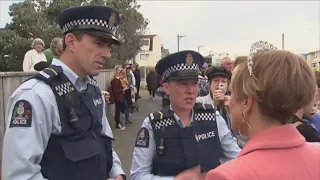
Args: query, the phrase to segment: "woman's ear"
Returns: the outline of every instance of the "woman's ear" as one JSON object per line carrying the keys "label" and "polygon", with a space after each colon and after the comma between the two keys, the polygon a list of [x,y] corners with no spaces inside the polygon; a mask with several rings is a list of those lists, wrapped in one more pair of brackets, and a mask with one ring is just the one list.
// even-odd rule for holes
{"label": "woman's ear", "polygon": [[251,111],[255,100],[254,99],[252,96],[250,96],[244,101],[243,102],[242,106],[243,104],[243,112],[246,114],[248,114],[249,111]]}
{"label": "woman's ear", "polygon": [[169,91],[169,85],[166,81],[165,83],[163,83],[162,87],[164,92],[169,96],[170,92]]}

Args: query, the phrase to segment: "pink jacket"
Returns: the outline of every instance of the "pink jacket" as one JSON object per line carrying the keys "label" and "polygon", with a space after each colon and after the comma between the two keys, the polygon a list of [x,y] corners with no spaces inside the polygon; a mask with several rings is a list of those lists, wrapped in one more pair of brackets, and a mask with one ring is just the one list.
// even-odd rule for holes
{"label": "pink jacket", "polygon": [[320,143],[306,143],[305,138],[298,132],[294,126],[290,124],[272,128],[259,133],[246,144],[240,153],[238,158],[223,164],[207,173],[205,180],[320,180]]}

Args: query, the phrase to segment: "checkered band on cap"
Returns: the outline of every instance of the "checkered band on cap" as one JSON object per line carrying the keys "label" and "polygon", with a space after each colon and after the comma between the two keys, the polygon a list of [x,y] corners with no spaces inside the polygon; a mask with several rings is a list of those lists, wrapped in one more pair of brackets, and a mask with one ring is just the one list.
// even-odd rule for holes
{"label": "checkered band on cap", "polygon": [[70,82],[68,82],[55,86],[55,89],[59,96],[65,95],[66,94],[72,91],[74,91],[74,87],[72,86]]}
{"label": "checkered band on cap", "polygon": [[195,121],[213,121],[217,120],[215,118],[215,114],[211,112],[203,112],[201,113],[195,113],[194,118]]}
{"label": "checkered band on cap", "polygon": [[154,122],[153,125],[154,126],[156,130],[160,130],[162,127],[166,127],[171,126],[175,124],[175,120],[171,118],[164,118],[166,119],[162,119]]}
{"label": "checkered band on cap", "polygon": [[113,34],[115,34],[116,28],[116,26],[109,26],[107,21],[103,20],[95,19],[79,19],[66,23],[62,28],[63,32],[66,32],[70,30],[73,26],[82,25],[95,25],[103,27],[101,28],[106,28],[110,29]]}
{"label": "checkered band on cap", "polygon": [[172,66],[167,69],[162,74],[161,79],[164,80],[169,77],[171,73],[178,71],[187,70],[198,70],[199,72],[199,65],[194,63],[190,65],[189,65],[185,63],[179,63],[181,64],[176,64]]}

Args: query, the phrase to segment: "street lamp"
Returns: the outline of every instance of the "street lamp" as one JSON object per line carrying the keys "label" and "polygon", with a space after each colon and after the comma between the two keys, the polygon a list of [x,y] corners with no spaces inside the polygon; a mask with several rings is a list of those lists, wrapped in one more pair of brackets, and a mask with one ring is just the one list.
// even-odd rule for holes
{"label": "street lamp", "polygon": [[201,45],[199,46],[198,47],[198,53],[200,53],[200,47],[204,47]]}
{"label": "street lamp", "polygon": [[284,33],[282,33],[282,50],[284,50]]}
{"label": "street lamp", "polygon": [[179,53],[179,43],[181,38],[186,37],[187,36],[183,36],[178,34],[177,37],[177,46],[178,46],[177,50]]}

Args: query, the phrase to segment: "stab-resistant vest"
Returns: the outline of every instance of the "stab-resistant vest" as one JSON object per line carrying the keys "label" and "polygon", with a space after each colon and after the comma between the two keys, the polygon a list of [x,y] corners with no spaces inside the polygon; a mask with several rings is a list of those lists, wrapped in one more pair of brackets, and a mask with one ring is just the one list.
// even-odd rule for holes
{"label": "stab-resistant vest", "polygon": [[[215,115],[215,109],[210,105],[196,103],[194,107],[194,117],[191,126],[182,128],[177,122],[174,116],[174,112],[170,110],[170,106],[167,106],[160,111],[149,115],[150,122],[153,130],[156,148],[156,153],[153,160],[152,174],[162,176],[175,176],[185,170],[196,166],[200,164],[207,167],[201,167],[202,171],[206,172],[220,165],[221,146],[218,134],[218,130]],[[206,132],[206,128],[202,128],[199,125],[196,129],[195,126],[198,122],[204,122],[209,124],[202,124],[209,127],[210,132],[215,132],[215,135],[211,133],[211,134]],[[204,137],[208,138],[209,142],[206,142],[211,148],[202,147],[199,138]],[[206,159],[210,161],[208,165]],[[201,133],[202,129],[204,133]]]}
{"label": "stab-resistant vest", "polygon": [[64,74],[60,66],[51,65],[37,74],[35,78],[42,80],[51,87],[54,94],[55,94],[56,100],[58,106],[61,126],[61,134],[51,134],[49,141],[40,164],[41,168],[41,172],[44,177],[50,180],[105,180],[109,177],[109,173],[112,167],[113,160],[112,155],[112,138],[109,137],[102,133],[103,100],[101,92],[95,81],[91,78],[86,90],[79,92]]}

